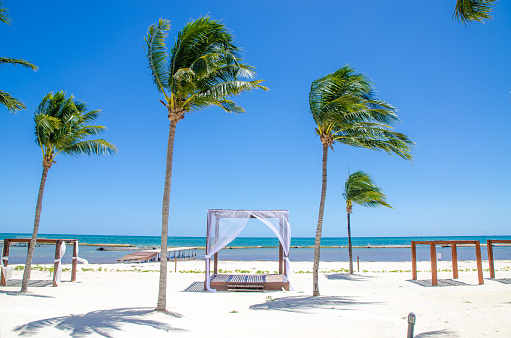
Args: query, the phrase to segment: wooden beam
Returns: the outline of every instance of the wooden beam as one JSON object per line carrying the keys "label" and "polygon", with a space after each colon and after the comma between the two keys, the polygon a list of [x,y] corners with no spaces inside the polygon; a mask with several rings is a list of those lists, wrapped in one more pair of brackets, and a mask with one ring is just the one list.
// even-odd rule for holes
{"label": "wooden beam", "polygon": [[217,274],[218,272],[218,252],[214,254],[214,274]]}
{"label": "wooden beam", "polygon": [[453,275],[453,279],[458,279],[458,271],[457,252],[457,248],[455,243],[451,244],[451,251]]}
{"label": "wooden beam", "polygon": [[73,249],[72,266],[71,281],[76,281],[77,260],[78,254],[78,241],[77,241],[73,243]]}
{"label": "wooden beam", "polygon": [[[58,267],[58,265],[62,263],[61,261],[57,261],[55,262],[54,262],[53,281],[53,287],[58,286],[56,279],[56,274]],[[59,260],[60,258],[60,247],[62,242],[61,240],[57,240],[56,243],[55,256],[55,260]]]}
{"label": "wooden beam", "polygon": [[281,243],[279,243],[279,274],[282,274],[283,272],[283,248]]}
{"label": "wooden beam", "polygon": [[413,280],[417,280],[417,272],[416,253],[416,243],[415,241],[411,241],[411,245],[412,269],[412,278]]}
{"label": "wooden beam", "polygon": [[476,241],[476,255],[477,263],[478,275],[479,285],[485,284],[484,283],[483,272],[482,267],[482,263],[480,246],[480,242],[478,241]]}
{"label": "wooden beam", "polygon": [[437,266],[436,249],[436,245],[435,241],[432,241],[430,244],[431,264],[432,280],[432,284],[433,286],[437,286]]}
{"label": "wooden beam", "polygon": [[487,240],[487,244],[488,260],[489,266],[490,278],[495,278],[494,260],[493,253],[493,247],[492,240]]}

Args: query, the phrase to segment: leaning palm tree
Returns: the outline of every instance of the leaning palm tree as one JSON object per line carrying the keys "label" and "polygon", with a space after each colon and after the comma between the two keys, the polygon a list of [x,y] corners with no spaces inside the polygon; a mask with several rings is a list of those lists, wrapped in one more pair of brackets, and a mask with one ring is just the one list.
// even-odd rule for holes
{"label": "leaning palm tree", "polygon": [[345,187],[343,195],[346,201],[347,220],[348,238],[349,260],[349,273],[353,274],[352,244],[351,239],[350,214],[352,213],[353,205],[358,204],[367,207],[373,207],[384,206],[392,208],[386,201],[386,196],[367,173],[363,171],[357,171],[349,176],[345,183]]}
{"label": "leaning palm tree", "polygon": [[203,17],[187,24],[180,32],[169,55],[166,47],[165,40],[171,24],[166,20],[160,19],[158,23],[151,26],[145,39],[147,44],[147,55],[154,82],[159,92],[163,94],[165,100],[159,100],[166,108],[170,123],[167,150],[167,157],[162,212],[162,222],[159,291],[158,295],[157,310],[166,312],[167,264],[167,252],[169,205],[170,201],[173,149],[177,123],[183,119],[187,113],[213,106],[217,106],[227,112],[242,113],[244,110],[229,98],[257,88],[268,90],[259,84],[263,80],[241,81],[241,77],[251,79],[256,75],[252,66],[241,63],[240,50],[235,44],[231,35],[223,24],[208,17]]}
{"label": "leaning palm tree", "polygon": [[[4,105],[11,113],[15,113],[19,110],[26,109],[25,105],[20,100],[13,97],[10,93],[0,90],[0,104]],[[35,71],[37,67],[29,62],[21,59],[15,59],[3,57],[0,57],[0,67],[4,64],[18,64],[31,69]],[[3,6],[0,0],[0,21],[9,24],[11,20],[7,14],[7,10]]]}
{"label": "leaning palm tree", "polygon": [[486,19],[491,19],[491,12],[493,8],[495,0],[457,0],[453,17],[465,24],[475,21],[482,22]]}
{"label": "leaning palm tree", "polygon": [[55,94],[49,93],[43,99],[34,115],[35,129],[35,141],[41,149],[43,157],[42,165],[43,169],[38,195],[33,232],[28,249],[22,284],[21,292],[26,292],[28,288],[28,282],[30,278],[31,264],[39,227],[43,195],[48,172],[55,161],[55,157],[61,153],[71,155],[93,155],[114,154],[117,150],[114,145],[102,139],[86,140],[90,136],[99,134],[107,128],[103,126],[89,124],[99,118],[100,110],[88,111],[85,103],[75,100],[73,96],[66,98],[65,92],[61,91]]}
{"label": "leaning palm tree", "polygon": [[371,82],[362,74],[357,74],[354,69],[347,65],[334,72],[312,82],[309,98],[310,110],[317,127],[316,132],[319,136],[323,148],[322,171],[322,187],[315,241],[313,272],[313,296],[320,296],[318,280],[321,238],[324,208],[327,185],[327,167],[328,149],[333,147],[336,142],[349,146],[384,151],[390,154],[395,154],[407,160],[411,160],[410,148],[413,143],[405,134],[392,131],[392,127],[399,121],[395,108],[383,101],[375,99],[374,90]]}

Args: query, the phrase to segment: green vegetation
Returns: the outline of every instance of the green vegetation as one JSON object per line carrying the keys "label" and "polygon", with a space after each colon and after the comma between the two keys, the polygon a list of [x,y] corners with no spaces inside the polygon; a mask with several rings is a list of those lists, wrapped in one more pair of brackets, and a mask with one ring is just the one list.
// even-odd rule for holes
{"label": "green vegetation", "polygon": [[323,151],[322,166],[322,187],[317,227],[315,239],[313,274],[313,296],[320,296],[318,278],[322,227],[327,185],[327,168],[328,148],[333,149],[334,143],[340,143],[344,145],[381,151],[382,150],[390,154],[395,154],[407,160],[411,160],[410,148],[414,143],[404,134],[392,131],[392,127],[399,121],[395,108],[389,104],[374,97],[374,90],[372,84],[365,75],[356,73],[354,69],[347,65],[334,72],[312,82],[309,98],[310,111],[316,125],[316,132],[320,139]]}
{"label": "green vegetation", "polygon": [[392,208],[386,201],[386,197],[378,186],[373,181],[367,173],[363,171],[357,171],[349,176],[345,183],[345,187],[343,195],[346,201],[347,222],[348,236],[349,262],[349,273],[353,275],[353,269],[352,246],[351,238],[350,215],[352,212],[353,205],[358,204],[367,207],[373,207],[384,206]]}
{"label": "green vegetation", "polygon": [[43,98],[34,116],[36,142],[40,147],[43,157],[43,169],[36,207],[36,212],[32,237],[29,245],[23,278],[21,292],[26,292],[28,288],[28,282],[30,278],[31,264],[38,232],[44,191],[47,175],[49,170],[55,161],[55,157],[61,153],[75,156],[83,154],[92,155],[114,154],[117,150],[115,146],[103,139],[87,140],[88,137],[102,133],[106,128],[102,126],[89,124],[98,118],[100,114],[99,110],[87,112],[87,107],[85,103],[75,100],[73,96],[66,98],[65,92],[61,91],[55,94],[49,93]]}
{"label": "green vegetation", "polygon": [[[9,93],[0,89],[0,104],[7,108],[11,113],[15,113],[18,111],[26,108],[23,102],[18,99],[14,97]],[[25,60],[21,59],[16,59],[5,57],[0,57],[0,67],[5,64],[21,65],[22,66],[33,70],[37,70],[37,66]],[[11,20],[7,13],[7,9],[3,7],[1,0],[0,3],[0,21],[10,25]]]}
{"label": "green vegetation", "polygon": [[457,0],[453,17],[460,21],[465,25],[473,21],[483,22],[487,19],[492,19],[491,14],[495,1],[496,0]]}
{"label": "green vegetation", "polygon": [[145,38],[148,58],[153,80],[159,92],[163,94],[165,100],[159,100],[165,107],[170,122],[168,139],[166,169],[162,210],[161,256],[159,289],[157,307],[157,311],[166,311],[167,261],[166,257],[167,249],[168,225],[174,141],[177,123],[183,119],[187,113],[203,109],[212,106],[217,106],[227,112],[239,113],[244,112],[243,108],[235,104],[230,98],[253,89],[268,89],[260,85],[261,80],[249,81],[242,81],[241,78],[254,78],[255,74],[253,67],[242,63],[239,49],[235,44],[232,36],[224,25],[207,17],[203,17],[187,24],[180,32],[169,55],[165,42],[170,25],[169,21],[161,18],[157,24],[151,25]]}

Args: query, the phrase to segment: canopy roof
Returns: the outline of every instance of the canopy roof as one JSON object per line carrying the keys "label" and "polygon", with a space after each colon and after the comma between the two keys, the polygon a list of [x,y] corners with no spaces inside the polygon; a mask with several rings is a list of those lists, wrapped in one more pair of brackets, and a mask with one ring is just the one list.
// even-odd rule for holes
{"label": "canopy roof", "polygon": [[286,266],[284,277],[287,282],[289,270],[289,252],[291,235],[291,231],[289,221],[289,212],[286,210],[237,210],[215,209],[208,210],[207,225],[206,248],[206,288],[210,291],[215,291],[210,288],[210,279],[209,262],[212,256],[231,242],[241,233],[250,218],[257,218],[269,227],[277,237],[283,249],[283,256]]}

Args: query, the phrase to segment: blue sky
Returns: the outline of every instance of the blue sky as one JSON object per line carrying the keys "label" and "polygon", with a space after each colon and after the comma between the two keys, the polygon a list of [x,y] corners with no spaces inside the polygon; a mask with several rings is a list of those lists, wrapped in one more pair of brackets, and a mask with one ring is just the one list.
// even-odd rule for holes
{"label": "blue sky", "polygon": [[[47,92],[63,90],[88,103],[90,108],[103,110],[99,123],[109,128],[103,137],[117,145],[119,153],[112,157],[58,157],[48,176],[39,233],[159,235],[168,127],[165,108],[158,101],[161,97],[154,86],[143,47],[148,27],[162,17],[172,21],[167,45],[172,45],[179,30],[189,21],[207,14],[224,22],[244,50],[244,60],[257,68],[258,75],[272,91],[247,93],[235,100],[248,111],[241,115],[229,115],[215,107],[194,113],[178,124],[175,144],[169,232],[173,236],[205,236],[208,208],[289,209],[293,236],[314,237],[321,189],[321,146],[307,105],[311,82],[348,64],[370,77],[378,90],[378,97],[397,107],[402,123],[396,128],[416,141],[413,164],[383,153],[338,145],[329,155],[328,186],[323,232],[324,236],[346,236],[346,214],[342,190],[349,171],[366,170],[384,190],[393,209],[355,207],[352,217],[352,236],[509,235],[511,226],[510,190],[511,60],[511,3],[499,0],[493,14],[494,20],[467,26],[451,21],[455,1],[262,1],[52,1],[4,0],[13,21],[10,26],[0,23],[2,56],[27,59],[40,67],[37,73],[19,66],[4,66],[0,71],[0,88],[25,101],[27,109],[14,116],[0,106],[0,140],[3,144],[0,169],[0,232],[31,232],[41,171],[41,154],[33,139],[33,112]],[[272,236],[263,226],[245,230],[244,236]]]}

